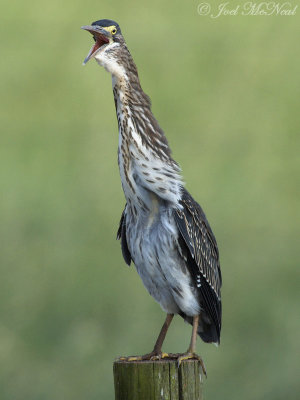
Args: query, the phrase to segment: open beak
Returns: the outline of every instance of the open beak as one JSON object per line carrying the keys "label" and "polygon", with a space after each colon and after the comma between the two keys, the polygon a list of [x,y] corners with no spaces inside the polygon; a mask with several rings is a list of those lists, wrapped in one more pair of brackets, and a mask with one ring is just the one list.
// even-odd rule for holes
{"label": "open beak", "polygon": [[89,32],[93,35],[95,42],[94,46],[91,49],[84,61],[83,64],[84,65],[92,58],[95,56],[99,49],[109,43],[110,33],[108,32],[104,29],[100,27],[95,25],[96,26],[83,26],[80,28],[86,30]]}

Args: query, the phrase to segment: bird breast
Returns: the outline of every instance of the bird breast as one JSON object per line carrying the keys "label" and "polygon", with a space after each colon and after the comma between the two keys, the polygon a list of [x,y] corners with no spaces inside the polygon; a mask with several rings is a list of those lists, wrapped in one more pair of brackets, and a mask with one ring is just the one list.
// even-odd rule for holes
{"label": "bird breast", "polygon": [[158,302],[166,313],[177,313],[181,311],[189,315],[196,315],[200,312],[200,307],[196,291],[192,284],[190,274],[188,270],[184,259],[180,254],[178,250],[178,231],[171,209],[164,204],[160,199],[155,196],[151,195],[153,208],[146,214],[136,218],[132,215],[130,209],[127,210],[126,227],[126,234],[129,250],[137,270],[147,290]]}

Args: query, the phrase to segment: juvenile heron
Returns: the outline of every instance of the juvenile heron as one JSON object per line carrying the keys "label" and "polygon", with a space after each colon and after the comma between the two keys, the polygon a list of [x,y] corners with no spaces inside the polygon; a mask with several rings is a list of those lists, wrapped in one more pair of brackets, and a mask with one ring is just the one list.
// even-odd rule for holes
{"label": "juvenile heron", "polygon": [[[136,66],[128,49],[118,24],[112,20],[102,19],[82,28],[91,33],[95,42],[83,64],[93,58],[112,75],[112,85],[119,130],[118,161],[122,185],[126,201],[117,236],[121,241],[122,252],[125,262],[129,265],[133,261],[145,287],[167,314],[165,321],[152,352],[146,355],[123,358],[129,360],[159,359],[166,357],[177,357],[179,364],[183,359],[196,358],[200,360],[205,371],[201,358],[195,354],[197,332],[204,342],[219,344],[221,327],[221,275],[218,250],[216,240],[202,209],[183,186],[180,168],[171,155],[171,151],[164,133],[152,113],[150,100],[141,87]],[[162,345],[174,314],[178,314],[193,326],[190,345],[186,353],[178,354],[162,353]]]}

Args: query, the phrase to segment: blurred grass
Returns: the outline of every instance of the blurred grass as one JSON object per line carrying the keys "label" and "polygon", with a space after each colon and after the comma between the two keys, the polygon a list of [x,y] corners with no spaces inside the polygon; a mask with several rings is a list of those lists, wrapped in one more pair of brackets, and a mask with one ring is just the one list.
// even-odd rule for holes
{"label": "blurred grass", "polygon": [[[115,236],[124,201],[116,163],[117,128],[109,75],[92,62],[84,68],[80,65],[91,45],[91,38],[78,27],[100,18],[112,18],[119,22],[139,69],[143,88],[151,97],[155,114],[168,137],[175,158],[182,166],[187,187],[204,208],[214,229],[220,247],[224,284],[223,292],[224,318],[220,349],[198,342],[198,350],[206,361],[209,377],[205,385],[205,399],[293,399],[299,396],[298,361],[299,303],[298,254],[299,226],[297,178],[299,174],[299,13],[293,17],[222,17],[215,20],[199,16],[196,11],[197,2],[168,1],[103,3],[53,0],[9,3],[4,1],[0,34],[2,58],[0,66],[1,120],[0,166],[1,190],[0,216],[1,268],[0,297],[0,396],[2,400],[15,399],[113,399],[112,360],[119,355],[146,352],[150,350],[164,317],[159,307],[145,291],[134,268],[125,268]],[[190,328],[177,319],[171,329],[164,348],[170,351],[185,351],[189,340]]]}

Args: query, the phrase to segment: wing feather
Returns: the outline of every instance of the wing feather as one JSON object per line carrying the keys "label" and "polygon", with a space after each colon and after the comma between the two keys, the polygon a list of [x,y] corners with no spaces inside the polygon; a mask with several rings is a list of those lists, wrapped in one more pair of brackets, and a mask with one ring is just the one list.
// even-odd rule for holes
{"label": "wing feather", "polygon": [[126,263],[130,266],[132,258],[129,250],[128,247],[126,235],[126,205],[125,207],[121,217],[119,227],[117,234],[117,239],[120,240],[121,238],[121,244],[122,254],[124,259]]}
{"label": "wing feather", "polygon": [[181,210],[175,210],[174,215],[177,226],[181,235],[178,242],[182,253],[186,253],[182,246],[185,245],[188,250],[187,265],[189,269],[195,285],[199,291],[200,298],[205,310],[208,314],[215,325],[218,337],[219,337],[221,328],[221,290],[222,280],[219,259],[219,254],[216,240],[211,229],[204,213],[200,206],[184,188],[181,203],[183,207]]}

